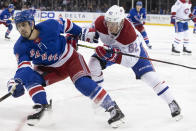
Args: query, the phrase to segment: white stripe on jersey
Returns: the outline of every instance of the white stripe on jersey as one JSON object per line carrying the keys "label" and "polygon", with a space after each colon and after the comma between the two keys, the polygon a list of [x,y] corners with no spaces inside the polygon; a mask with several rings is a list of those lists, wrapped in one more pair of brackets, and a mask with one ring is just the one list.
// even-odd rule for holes
{"label": "white stripe on jersey", "polygon": [[66,32],[70,31],[73,27],[73,23],[68,19],[66,19],[64,29],[65,33]]}
{"label": "white stripe on jersey", "polygon": [[31,62],[29,61],[23,61],[19,64],[18,65],[18,69],[21,68],[25,67],[29,67],[32,68]]}

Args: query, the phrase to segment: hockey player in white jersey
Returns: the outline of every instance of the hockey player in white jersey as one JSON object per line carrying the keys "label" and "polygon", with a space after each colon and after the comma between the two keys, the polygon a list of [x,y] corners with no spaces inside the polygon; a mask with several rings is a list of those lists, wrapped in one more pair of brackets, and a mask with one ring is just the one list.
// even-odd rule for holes
{"label": "hockey player in white jersey", "polygon": [[175,4],[172,6],[171,11],[172,16],[171,17],[171,23],[174,24],[175,30],[175,36],[174,41],[172,45],[172,52],[176,54],[180,54],[181,52],[181,50],[179,48],[180,44],[183,44],[183,52],[187,54],[191,54],[192,52],[189,46],[190,46],[188,30],[188,21],[192,19],[195,23],[196,22],[196,18],[194,18],[191,12],[191,7],[192,5],[190,0],[177,0]]}
{"label": "hockey player in white jersey", "polygon": [[96,47],[95,53],[90,59],[89,66],[92,76],[93,80],[101,84],[103,81],[103,74],[102,70],[111,65],[115,64],[119,64],[133,70],[135,74],[137,79],[140,79],[148,84],[155,92],[159,96],[168,104],[171,111],[172,117],[177,119],[181,118],[181,110],[179,106],[172,95],[171,95],[169,86],[167,85],[165,81],[160,79],[158,75],[155,71],[151,61],[123,55],[120,53],[115,53],[120,51],[123,53],[132,54],[138,56],[144,57],[148,57],[147,53],[143,46],[144,42],[142,35],[135,29],[133,25],[125,16],[124,9],[116,5],[115,5],[108,9],[108,10],[105,14],[105,16],[101,16],[96,19],[93,26],[98,33],[101,41],[107,46],[100,46]]}

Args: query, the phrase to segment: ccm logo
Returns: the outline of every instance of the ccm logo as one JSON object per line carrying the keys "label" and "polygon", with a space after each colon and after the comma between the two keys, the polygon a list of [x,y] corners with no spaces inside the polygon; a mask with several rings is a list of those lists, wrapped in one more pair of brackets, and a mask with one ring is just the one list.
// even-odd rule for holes
{"label": "ccm logo", "polygon": [[53,12],[41,12],[41,18],[55,18],[55,13]]}

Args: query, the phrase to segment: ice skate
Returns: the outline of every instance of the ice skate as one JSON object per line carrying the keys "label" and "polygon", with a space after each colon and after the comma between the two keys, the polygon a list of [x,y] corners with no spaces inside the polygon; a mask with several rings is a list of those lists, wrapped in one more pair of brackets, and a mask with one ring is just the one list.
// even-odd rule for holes
{"label": "ice skate", "polygon": [[152,45],[150,44],[146,44],[149,49],[152,49]]}
{"label": "ice skate", "polygon": [[183,51],[184,55],[191,55],[192,53],[192,52],[188,47],[184,46],[183,47]]}
{"label": "ice skate", "polygon": [[125,123],[124,120],[124,115],[121,111],[119,107],[116,105],[111,107],[106,111],[109,112],[110,112],[111,117],[108,121],[108,124],[113,128],[117,128],[121,126],[121,125]]}
{"label": "ice skate", "polygon": [[171,116],[177,121],[181,120],[183,118],[181,114],[181,109],[178,104],[174,99],[169,105],[169,107],[171,111]]}
{"label": "ice skate", "polygon": [[180,52],[178,48],[172,44],[172,54],[175,55],[179,56],[181,52]]}
{"label": "ice skate", "polygon": [[5,35],[5,40],[10,40],[11,38],[9,36]]}
{"label": "ice skate", "polygon": [[27,116],[27,124],[30,126],[34,126],[38,124],[43,115],[44,115],[45,111],[47,111],[51,110],[52,106],[52,102],[50,99],[50,104],[45,105],[37,104],[34,105],[33,108],[35,111],[35,113],[31,115]]}

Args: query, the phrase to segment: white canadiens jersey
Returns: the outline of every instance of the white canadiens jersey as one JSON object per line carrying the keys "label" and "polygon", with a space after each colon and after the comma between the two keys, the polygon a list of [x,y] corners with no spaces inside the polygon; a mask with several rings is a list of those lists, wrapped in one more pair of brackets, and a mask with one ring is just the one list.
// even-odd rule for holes
{"label": "white canadiens jersey", "polygon": [[184,0],[177,0],[175,4],[172,6],[171,10],[172,14],[174,11],[176,13],[176,17],[180,19],[189,19],[189,15],[191,14],[191,8],[192,4],[190,2],[186,3],[188,2],[184,2]]}
{"label": "white canadiens jersey", "polygon": [[[141,45],[144,41],[143,42],[143,38],[141,35],[127,19],[125,19],[124,24],[121,30],[118,34],[117,36],[113,36],[110,34],[109,33],[107,28],[105,24],[104,16],[99,16],[94,23],[95,28],[98,33],[101,40],[104,44],[109,46],[110,47],[117,48],[121,50],[121,52],[138,56],[140,56],[141,49]],[[126,56],[123,56],[120,64],[127,67],[132,67],[138,62],[138,58]]]}

